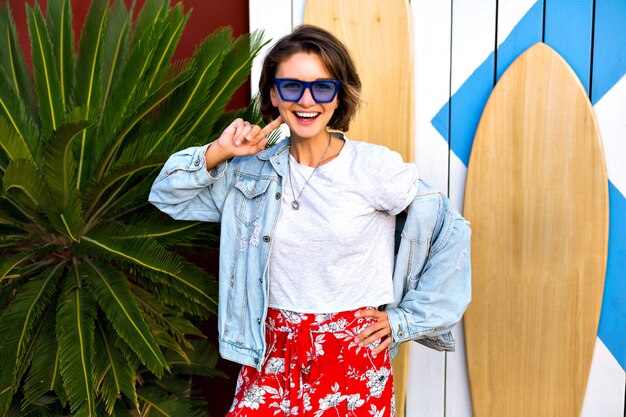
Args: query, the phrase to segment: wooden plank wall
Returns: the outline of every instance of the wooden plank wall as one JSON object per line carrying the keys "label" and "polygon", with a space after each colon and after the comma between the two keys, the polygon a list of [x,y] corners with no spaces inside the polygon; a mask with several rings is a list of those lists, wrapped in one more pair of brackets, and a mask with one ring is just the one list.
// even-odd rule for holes
{"label": "wooden plank wall", "polygon": [[[582,417],[621,417],[625,416],[626,365],[626,232],[626,87],[626,2],[621,0],[412,0],[411,7],[413,26],[415,66],[415,160],[419,166],[421,176],[448,194],[454,204],[462,211],[466,171],[474,135],[483,108],[497,80],[516,57],[535,42],[543,41],[558,51],[572,67],[588,92],[598,119],[605,149],[609,179],[610,213],[609,255],[602,312],[592,367]],[[407,417],[468,417],[472,415],[467,376],[462,324],[453,329],[458,343],[456,353],[442,354],[411,343],[407,397]],[[250,0],[250,29],[263,28],[271,38],[278,38],[303,21],[305,0]],[[258,83],[259,67],[255,66],[252,84],[253,94]]]}

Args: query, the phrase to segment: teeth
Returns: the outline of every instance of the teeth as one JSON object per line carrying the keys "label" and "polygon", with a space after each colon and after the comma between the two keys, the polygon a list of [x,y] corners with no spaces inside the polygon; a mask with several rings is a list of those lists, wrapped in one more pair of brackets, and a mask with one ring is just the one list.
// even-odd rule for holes
{"label": "teeth", "polygon": [[313,118],[317,116],[319,114],[316,112],[295,112],[296,115],[301,118]]}

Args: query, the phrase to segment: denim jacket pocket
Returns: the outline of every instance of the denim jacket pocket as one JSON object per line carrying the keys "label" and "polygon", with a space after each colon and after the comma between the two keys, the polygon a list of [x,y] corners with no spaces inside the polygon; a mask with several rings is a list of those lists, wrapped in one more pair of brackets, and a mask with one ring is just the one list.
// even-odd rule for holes
{"label": "denim jacket pocket", "polygon": [[236,177],[235,188],[241,192],[236,196],[237,217],[239,221],[248,226],[255,222],[262,214],[264,206],[268,187],[272,180],[272,177],[262,176],[257,176],[239,172],[235,172]]}

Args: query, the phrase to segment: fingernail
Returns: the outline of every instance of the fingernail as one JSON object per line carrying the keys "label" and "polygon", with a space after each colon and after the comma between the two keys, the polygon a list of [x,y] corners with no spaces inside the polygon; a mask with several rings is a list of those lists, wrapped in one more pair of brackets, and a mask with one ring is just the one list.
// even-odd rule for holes
{"label": "fingernail", "polygon": [[376,358],[377,356],[374,352],[372,355],[373,358]]}
{"label": "fingernail", "polygon": [[355,317],[360,317],[360,311],[358,311],[354,313]]}
{"label": "fingernail", "polygon": [[250,140],[251,138],[251,136],[249,135],[245,137],[246,140]]}
{"label": "fingernail", "polygon": [[360,341],[358,337],[355,337],[354,341],[356,342],[354,343],[359,343],[359,341]]}

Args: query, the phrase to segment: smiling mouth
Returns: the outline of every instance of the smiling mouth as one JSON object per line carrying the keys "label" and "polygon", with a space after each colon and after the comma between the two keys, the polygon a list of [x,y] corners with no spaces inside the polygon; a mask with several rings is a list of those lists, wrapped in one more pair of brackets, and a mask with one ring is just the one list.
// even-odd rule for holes
{"label": "smiling mouth", "polygon": [[312,120],[318,117],[321,114],[318,112],[305,112],[295,111],[297,112],[293,112],[297,118],[303,120],[308,120],[306,121]]}

